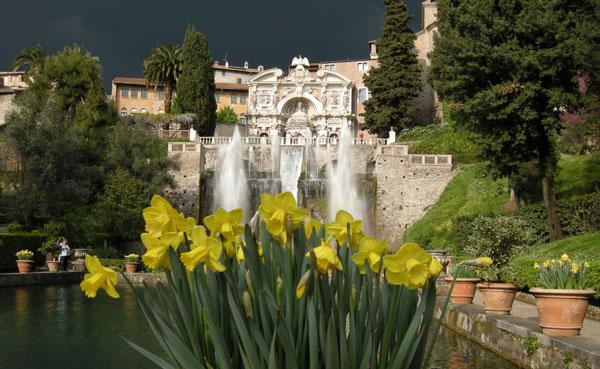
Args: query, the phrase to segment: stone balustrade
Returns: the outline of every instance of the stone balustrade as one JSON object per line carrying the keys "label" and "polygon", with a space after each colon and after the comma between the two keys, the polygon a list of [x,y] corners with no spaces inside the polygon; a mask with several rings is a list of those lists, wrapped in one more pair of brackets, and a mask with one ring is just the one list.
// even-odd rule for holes
{"label": "stone balustrade", "polygon": [[[321,137],[309,139],[301,137],[297,138],[287,137],[278,137],[278,144],[284,146],[305,146],[308,144],[315,146],[316,145],[326,146],[327,145],[336,145],[340,142],[338,138],[330,137]],[[352,140],[354,145],[377,146],[384,146],[392,143],[388,139],[378,138],[368,138],[364,139],[356,138]],[[204,145],[222,145],[227,144],[232,141],[232,137],[197,137],[197,142]],[[262,144],[267,145],[271,145],[274,140],[270,137],[242,137],[241,139],[244,144],[258,145]]]}

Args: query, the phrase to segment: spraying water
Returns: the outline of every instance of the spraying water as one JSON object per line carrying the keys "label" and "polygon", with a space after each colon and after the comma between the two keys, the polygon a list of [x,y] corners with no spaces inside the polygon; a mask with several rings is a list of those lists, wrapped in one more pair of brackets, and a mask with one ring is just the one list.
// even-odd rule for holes
{"label": "spraying water", "polygon": [[327,183],[328,197],[328,207],[329,220],[333,221],[336,213],[340,210],[348,211],[356,219],[361,219],[366,224],[369,220],[368,216],[366,199],[361,196],[358,191],[356,179],[353,172],[352,137],[352,133],[350,128],[344,125],[341,130],[339,140],[337,147],[337,160],[335,166],[331,159],[327,165],[327,173],[328,179]]}
{"label": "spraying water", "polygon": [[214,194],[214,205],[215,209],[221,207],[228,211],[237,208],[243,208],[245,216],[248,216],[248,194],[247,189],[248,187],[244,167],[243,155],[244,145],[242,144],[239,131],[236,129],[232,140],[226,145],[219,146],[217,153],[217,161],[218,169],[216,172],[216,184]]}
{"label": "spraying water", "polygon": [[296,200],[298,201],[298,181],[302,172],[303,150],[303,146],[286,146],[281,148],[280,155],[281,155],[280,164],[281,192],[291,192]]}

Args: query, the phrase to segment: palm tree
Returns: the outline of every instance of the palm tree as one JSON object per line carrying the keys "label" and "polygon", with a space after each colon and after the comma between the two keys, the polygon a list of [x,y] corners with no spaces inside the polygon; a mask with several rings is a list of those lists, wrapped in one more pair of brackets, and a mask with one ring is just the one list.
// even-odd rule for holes
{"label": "palm tree", "polygon": [[20,51],[15,57],[12,66],[12,70],[16,71],[20,69],[26,69],[30,75],[35,75],[41,72],[43,68],[44,62],[47,55],[46,50],[42,46],[38,44],[37,46],[26,48]]}
{"label": "palm tree", "polygon": [[152,50],[152,55],[144,59],[144,75],[148,85],[154,85],[155,89],[162,85],[164,87],[165,109],[165,113],[170,113],[171,109],[172,93],[178,79],[181,74],[182,68],[181,48],[177,45],[171,44],[159,45]]}

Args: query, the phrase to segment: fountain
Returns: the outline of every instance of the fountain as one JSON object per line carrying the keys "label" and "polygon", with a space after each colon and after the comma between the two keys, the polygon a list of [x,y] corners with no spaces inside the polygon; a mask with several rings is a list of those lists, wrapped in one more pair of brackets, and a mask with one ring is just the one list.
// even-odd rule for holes
{"label": "fountain", "polygon": [[281,192],[291,192],[298,202],[298,181],[302,171],[303,153],[304,155],[303,146],[285,146],[281,148],[280,163]]}
{"label": "fountain", "polygon": [[229,211],[236,208],[240,208],[244,210],[244,214],[248,217],[248,196],[246,176],[244,168],[243,152],[244,148],[239,131],[236,129],[232,139],[228,144],[220,146],[217,150],[217,158],[216,163],[217,169],[215,175],[216,179],[215,186],[213,193],[213,211],[220,207]]}

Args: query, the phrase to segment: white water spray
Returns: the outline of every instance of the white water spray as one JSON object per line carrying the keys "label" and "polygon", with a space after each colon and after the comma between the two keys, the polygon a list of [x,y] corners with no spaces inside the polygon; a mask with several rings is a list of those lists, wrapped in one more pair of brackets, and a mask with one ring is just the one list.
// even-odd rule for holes
{"label": "white water spray", "polygon": [[280,153],[281,157],[280,162],[281,192],[291,192],[296,200],[298,202],[298,181],[302,172],[303,152],[303,146],[288,146],[286,147],[282,147]]}
{"label": "white water spray", "polygon": [[330,160],[327,165],[327,175],[328,179],[327,183],[328,197],[328,219],[333,222],[336,213],[340,210],[344,210],[352,214],[355,219],[362,219],[366,229],[369,222],[366,199],[359,195],[357,184],[353,169],[354,161],[352,153],[352,132],[350,127],[344,125],[341,130],[337,148],[337,161],[334,166],[330,155]]}
{"label": "white water spray", "polygon": [[218,147],[216,162],[218,167],[214,194],[214,205],[215,209],[221,207],[228,211],[236,208],[240,208],[244,210],[244,214],[248,217],[248,187],[244,167],[243,154],[244,146],[242,143],[239,131],[236,128],[232,140],[226,145],[222,145]]}

